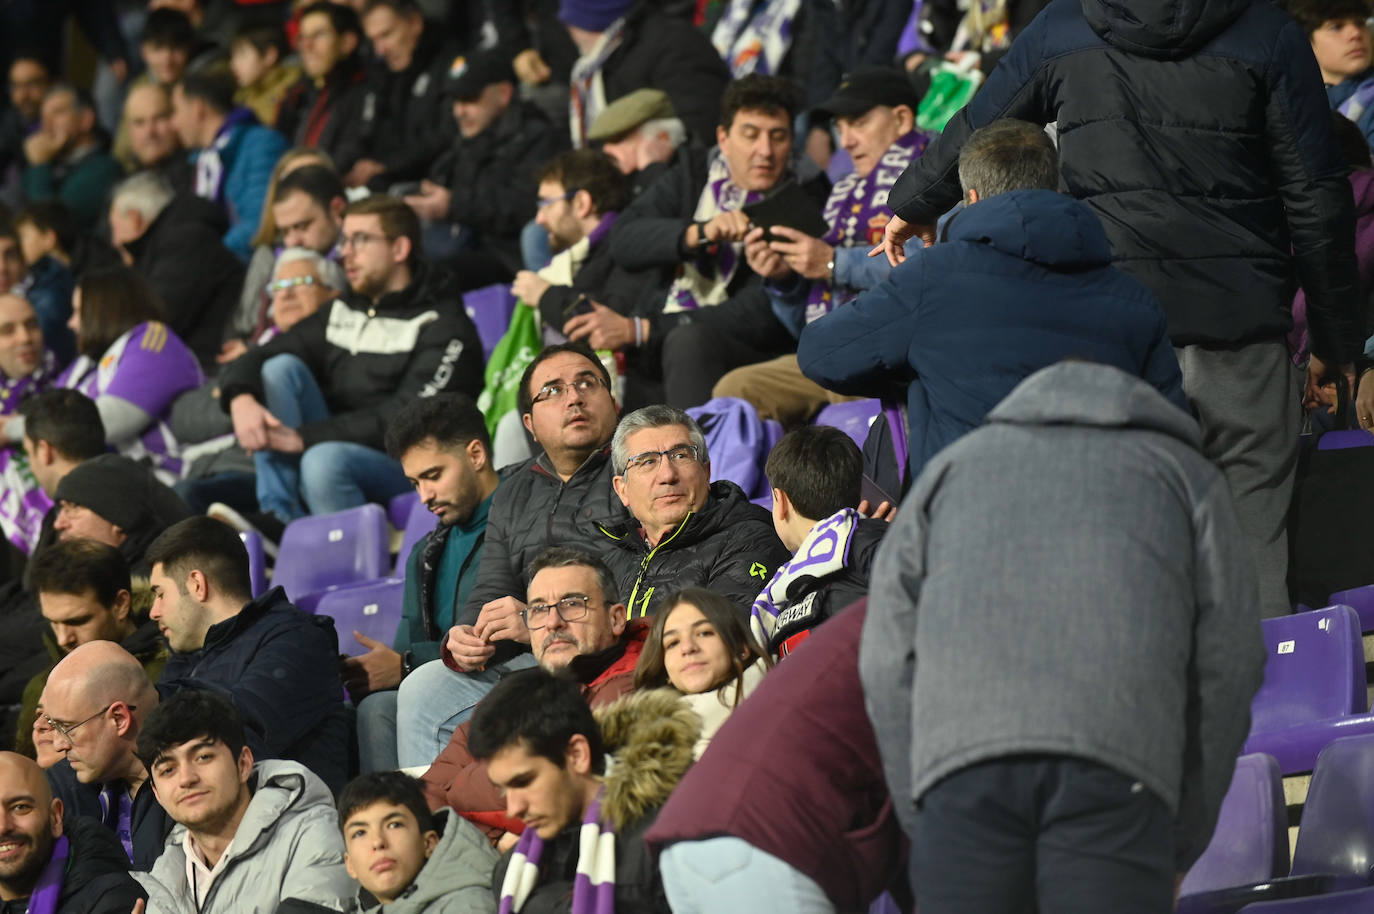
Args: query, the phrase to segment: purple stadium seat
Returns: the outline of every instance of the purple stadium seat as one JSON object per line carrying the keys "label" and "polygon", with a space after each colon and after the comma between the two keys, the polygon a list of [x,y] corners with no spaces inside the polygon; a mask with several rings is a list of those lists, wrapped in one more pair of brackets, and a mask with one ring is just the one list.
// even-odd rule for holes
{"label": "purple stadium seat", "polygon": [[437,516],[423,506],[418,499],[403,529],[404,530],[393,574],[399,578],[403,578],[407,560],[415,544],[437,526],[438,520]]}
{"label": "purple stadium seat", "polygon": [[300,518],[288,524],[283,535],[272,582],[284,588],[288,597],[304,610],[312,611],[321,591],[344,584],[379,579],[387,573],[390,563],[388,528],[385,511],[378,505],[369,504],[333,514]]}
{"label": "purple stadium seat", "polygon": [[395,529],[404,530],[413,510],[420,502],[418,494],[412,490],[395,496],[388,502],[386,510],[388,522]]}
{"label": "purple stadium seat", "polygon": [[485,358],[489,356],[509,325],[516,301],[508,284],[496,284],[465,293],[463,297],[465,310],[475,324],[482,342]]}
{"label": "purple stadium seat", "polygon": [[248,553],[251,590],[251,596],[256,599],[266,591],[267,587],[266,564],[262,536],[256,532],[248,532],[239,534]]}
{"label": "purple stadium seat", "polygon": [[1286,810],[1281,775],[1277,762],[1269,755],[1253,754],[1237,758],[1234,776],[1223,803],[1213,836],[1205,851],[1189,871],[1181,886],[1181,895],[1186,896],[1219,889],[1265,882],[1288,874],[1289,864]]}
{"label": "purple stadium seat", "polygon": [[368,650],[352,635],[355,630],[372,639],[389,645],[393,643],[398,623],[401,619],[404,582],[401,578],[384,578],[376,581],[337,588],[326,592],[320,596],[315,612],[334,619],[341,653],[350,656],[356,656]]}
{"label": "purple stadium seat", "polygon": [[1374,910],[1374,888],[1363,888],[1314,896],[1250,904],[1241,909],[1240,914],[1368,914]]}
{"label": "purple stadium seat", "polygon": [[1329,605],[1344,605],[1352,607],[1360,618],[1361,632],[1374,632],[1374,584],[1336,592],[1330,595]]}
{"label": "purple stadium seat", "polygon": [[1336,430],[1325,432],[1318,440],[1317,450],[1334,450],[1374,446],[1374,433],[1364,429],[1354,429],[1350,430]]}
{"label": "purple stadium seat", "polygon": [[812,424],[834,427],[844,431],[862,449],[872,423],[882,411],[881,401],[876,398],[827,405],[815,417]]}

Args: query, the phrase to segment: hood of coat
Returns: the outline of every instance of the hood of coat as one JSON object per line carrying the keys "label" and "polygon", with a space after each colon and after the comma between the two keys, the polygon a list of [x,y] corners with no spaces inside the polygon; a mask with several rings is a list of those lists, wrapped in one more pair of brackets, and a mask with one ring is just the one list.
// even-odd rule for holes
{"label": "hood of coat", "polygon": [[1251,5],[1252,0],[1081,0],[1082,10],[1091,28],[1105,41],[1121,50],[1154,58],[1179,58],[1188,56],[1203,46],[1234,21]]}
{"label": "hood of coat", "polygon": [[[436,828],[440,833],[439,842],[413,882],[386,910],[390,914],[427,911],[429,906],[451,894],[475,888],[490,892],[492,873],[499,856],[479,829],[450,809],[445,808],[434,812]],[[380,904],[362,909],[370,913],[383,911]]]}
{"label": "hood of coat", "polygon": [[1074,270],[1101,267],[1110,264],[1110,246],[1098,217],[1087,205],[1056,191],[1037,189],[1011,191],[982,199],[962,210],[948,225],[947,236],[950,242],[961,241],[984,244],[1002,253],[1054,270]]}
{"label": "hood of coat", "polygon": [[1169,435],[1201,451],[1201,433],[1195,420],[1144,381],[1114,367],[1085,361],[1063,361],[1040,370],[1025,379],[986,417],[989,424],[1044,425],[1070,425],[1147,430]]}
{"label": "hood of coat", "polygon": [[603,809],[615,829],[621,831],[664,803],[693,760],[693,750],[701,728],[701,720],[675,689],[654,689],[631,693],[593,711],[602,732],[604,748],[608,758]]}

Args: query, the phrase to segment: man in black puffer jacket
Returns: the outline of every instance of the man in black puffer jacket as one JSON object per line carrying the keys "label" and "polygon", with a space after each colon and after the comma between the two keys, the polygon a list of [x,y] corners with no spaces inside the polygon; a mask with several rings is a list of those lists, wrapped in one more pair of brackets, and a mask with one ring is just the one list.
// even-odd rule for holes
{"label": "man in black puffer jacket", "polygon": [[751,503],[739,487],[728,481],[709,482],[710,468],[704,435],[694,419],[678,409],[662,405],[643,408],[622,418],[611,444],[615,491],[634,517],[620,524],[600,524],[597,528],[615,547],[603,557],[615,576],[631,619],[652,615],[667,596],[687,586],[705,587],[727,597],[745,617],[759,591],[789,554],[775,533],[769,512]]}
{"label": "man in black puffer jacket", "polygon": [[1288,613],[1286,522],[1296,458],[1298,405],[1284,336],[1291,325],[1290,307],[1297,278],[1307,292],[1312,352],[1305,399],[1316,404],[1319,379],[1339,372],[1350,375],[1358,347],[1353,198],[1334,140],[1326,98],[1306,33],[1274,4],[1263,0],[1138,0],[1126,6],[1106,0],[1056,0],[1022,32],[984,87],[894,185],[885,245],[894,264],[903,259],[902,245],[917,234],[932,242],[934,221],[961,198],[956,159],[971,131],[1004,117],[1057,124],[1063,186],[1095,209],[1110,239],[1114,263],[1148,286],[1164,308],[1183,373],[1184,389],[1200,418],[1207,455],[1224,470],[1259,571],[1261,610],[1266,617]]}

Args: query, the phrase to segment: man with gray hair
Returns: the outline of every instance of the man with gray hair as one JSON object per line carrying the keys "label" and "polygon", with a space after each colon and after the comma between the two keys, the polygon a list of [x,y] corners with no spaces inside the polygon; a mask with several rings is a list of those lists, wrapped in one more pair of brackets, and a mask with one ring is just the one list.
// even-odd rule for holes
{"label": "man with gray hair", "polygon": [[621,524],[596,526],[613,546],[603,557],[615,575],[632,619],[651,615],[665,597],[687,586],[705,587],[731,599],[746,620],[753,602],[778,566],[791,556],[776,535],[769,512],[750,502],[742,490],[730,481],[710,482],[710,464],[705,437],[694,419],[677,408],[656,404],[623,416],[612,439],[613,488],[633,517]]}
{"label": "man with gray hair", "polygon": [[220,346],[224,323],[237,301],[245,268],[220,241],[228,224],[219,206],[189,194],[177,196],[169,180],[157,170],[144,170],[122,181],[114,190],[109,209],[111,239],[127,263],[144,277],[163,303],[169,325],[193,352],[203,367],[212,367]]}
{"label": "man with gray hair", "polygon": [[1028,374],[1065,358],[1081,358],[1112,365],[1146,380],[1184,411],[1180,370],[1168,337],[1165,316],[1149,289],[1111,265],[1107,238],[1095,214],[1085,204],[1058,193],[1058,154],[1041,127],[1007,118],[972,133],[957,163],[966,207],[946,225],[947,242],[916,252],[884,281],[850,303],[805,326],[797,356],[803,373],[829,391],[860,396],[883,396],[905,384],[909,427],[909,476],[913,479],[932,455],[982,422],[987,413]]}

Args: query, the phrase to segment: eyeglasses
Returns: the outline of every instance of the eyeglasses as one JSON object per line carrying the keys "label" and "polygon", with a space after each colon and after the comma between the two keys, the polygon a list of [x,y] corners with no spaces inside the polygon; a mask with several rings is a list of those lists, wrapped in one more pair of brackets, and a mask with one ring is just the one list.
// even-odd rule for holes
{"label": "eyeglasses", "polygon": [[626,467],[627,472],[642,474],[653,471],[659,464],[662,458],[666,457],[670,465],[676,467],[685,467],[688,463],[698,461],[698,446],[690,444],[676,446],[664,451],[646,451],[627,458]]}
{"label": "eyeglasses", "polygon": [[542,198],[538,199],[537,204],[537,209],[541,210],[554,203],[570,200],[581,189],[573,189],[560,196],[546,199]]}
{"label": "eyeglasses", "polygon": [[314,275],[306,275],[298,277],[281,279],[270,282],[268,286],[268,291],[273,294],[303,285],[313,285],[321,283]]}
{"label": "eyeglasses", "polygon": [[560,381],[552,382],[543,386],[532,400],[532,404],[537,404],[549,400],[558,400],[566,396],[570,390],[574,389],[582,396],[587,396],[599,387],[606,387],[604,380],[596,376],[588,374],[577,377],[570,383]]}
{"label": "eyeglasses", "polygon": [[578,622],[586,616],[590,599],[587,595],[567,595],[553,604],[530,604],[521,614],[528,629],[532,631],[544,628],[550,623],[550,614],[555,612],[563,622]]}
{"label": "eyeglasses", "polygon": [[368,243],[375,241],[384,241],[389,242],[391,239],[384,235],[374,234],[362,232],[357,232],[351,235],[345,235],[340,237],[339,244],[339,248],[349,247],[356,248]]}
{"label": "eyeglasses", "polygon": [[[69,743],[74,744],[74,732],[86,723],[102,716],[106,713],[116,704],[121,702],[116,701],[109,704],[96,713],[77,723],[69,725],[57,721],[45,714],[43,718],[52,729]],[[125,705],[130,712],[137,710],[135,705]]]}

